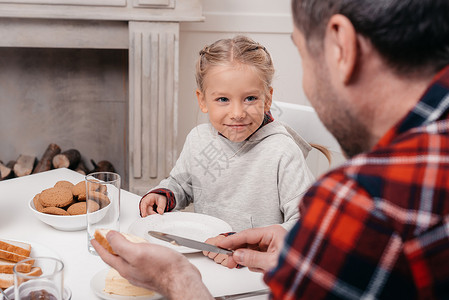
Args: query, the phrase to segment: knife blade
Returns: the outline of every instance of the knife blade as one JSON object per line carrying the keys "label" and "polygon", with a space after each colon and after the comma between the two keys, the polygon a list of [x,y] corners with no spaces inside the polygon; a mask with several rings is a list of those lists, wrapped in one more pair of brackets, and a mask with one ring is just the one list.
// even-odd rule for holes
{"label": "knife blade", "polygon": [[232,256],[233,250],[229,250],[217,247],[213,245],[182,237],[170,234],[154,231],[148,231],[149,235],[172,244],[180,246],[183,246],[199,250],[230,255]]}

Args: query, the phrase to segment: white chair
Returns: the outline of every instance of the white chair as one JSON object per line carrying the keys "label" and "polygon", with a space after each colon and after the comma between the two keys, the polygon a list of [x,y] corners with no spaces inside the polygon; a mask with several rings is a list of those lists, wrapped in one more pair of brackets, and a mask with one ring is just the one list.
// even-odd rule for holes
{"label": "white chair", "polygon": [[326,172],[331,168],[337,167],[346,160],[337,141],[335,139],[324,126],[318,117],[314,109],[310,106],[289,103],[276,101],[273,101],[271,108],[271,112],[275,120],[282,121],[291,127],[303,137],[307,142],[324,146],[331,152],[332,156],[331,165],[329,165],[328,161],[324,155],[319,151],[314,149],[310,152],[306,159],[308,165],[315,177],[317,177]]}

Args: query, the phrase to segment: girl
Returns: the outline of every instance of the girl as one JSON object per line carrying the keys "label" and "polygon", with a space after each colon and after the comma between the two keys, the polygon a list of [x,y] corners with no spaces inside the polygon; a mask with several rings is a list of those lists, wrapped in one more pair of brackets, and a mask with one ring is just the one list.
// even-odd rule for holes
{"label": "girl", "polygon": [[208,114],[210,123],[197,126],[188,135],[182,151],[169,177],[143,197],[140,203],[140,212],[142,217],[157,213],[184,208],[193,201],[195,212],[211,215],[219,218],[229,223],[235,231],[273,224],[280,224],[288,230],[299,219],[298,205],[302,195],[314,180],[312,175],[305,161],[305,157],[311,148],[300,136],[272,118],[270,112],[273,90],[271,86],[274,70],[271,58],[265,47],[244,36],[239,36],[232,39],[219,40],[200,51],[196,67],[197,97],[200,110]]}

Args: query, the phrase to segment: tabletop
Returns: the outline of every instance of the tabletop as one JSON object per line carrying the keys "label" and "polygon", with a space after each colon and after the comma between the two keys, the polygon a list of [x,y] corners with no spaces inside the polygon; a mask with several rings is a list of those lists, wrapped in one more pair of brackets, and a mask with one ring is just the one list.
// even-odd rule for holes
{"label": "tabletop", "polygon": [[[28,202],[38,193],[45,189],[53,186],[57,181],[66,180],[75,183],[85,179],[83,175],[68,169],[63,168],[7,180],[0,181],[0,238],[23,241],[43,245],[49,248],[59,255],[65,265],[64,280],[66,285],[72,292],[72,300],[99,299],[90,288],[91,279],[99,272],[109,267],[97,256],[89,253],[87,249],[87,237],[86,230],[74,231],[65,231],[57,230],[37,219],[29,209]],[[231,294],[260,290],[267,288],[262,279],[262,274],[251,272],[247,268],[237,269],[228,269],[215,263],[200,253],[184,254],[201,272],[204,283],[215,297]],[[125,232],[134,221],[139,218],[138,204],[140,199],[138,195],[122,190],[121,195],[120,220],[120,231]],[[256,300],[268,299],[267,295],[251,297],[246,299]]]}

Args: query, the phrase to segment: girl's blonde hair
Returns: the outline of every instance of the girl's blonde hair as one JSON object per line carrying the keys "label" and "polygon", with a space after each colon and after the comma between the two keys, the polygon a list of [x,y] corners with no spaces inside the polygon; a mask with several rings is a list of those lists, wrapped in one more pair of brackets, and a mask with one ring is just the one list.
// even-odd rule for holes
{"label": "girl's blonde hair", "polygon": [[243,64],[254,67],[264,84],[266,93],[270,93],[269,92],[274,74],[274,68],[271,57],[265,47],[245,36],[237,36],[231,39],[222,39],[215,42],[210,45],[206,45],[199,53],[199,58],[196,65],[196,73],[195,75],[198,89],[202,92],[204,92],[204,80],[210,68],[214,66],[220,66],[235,63]]}

